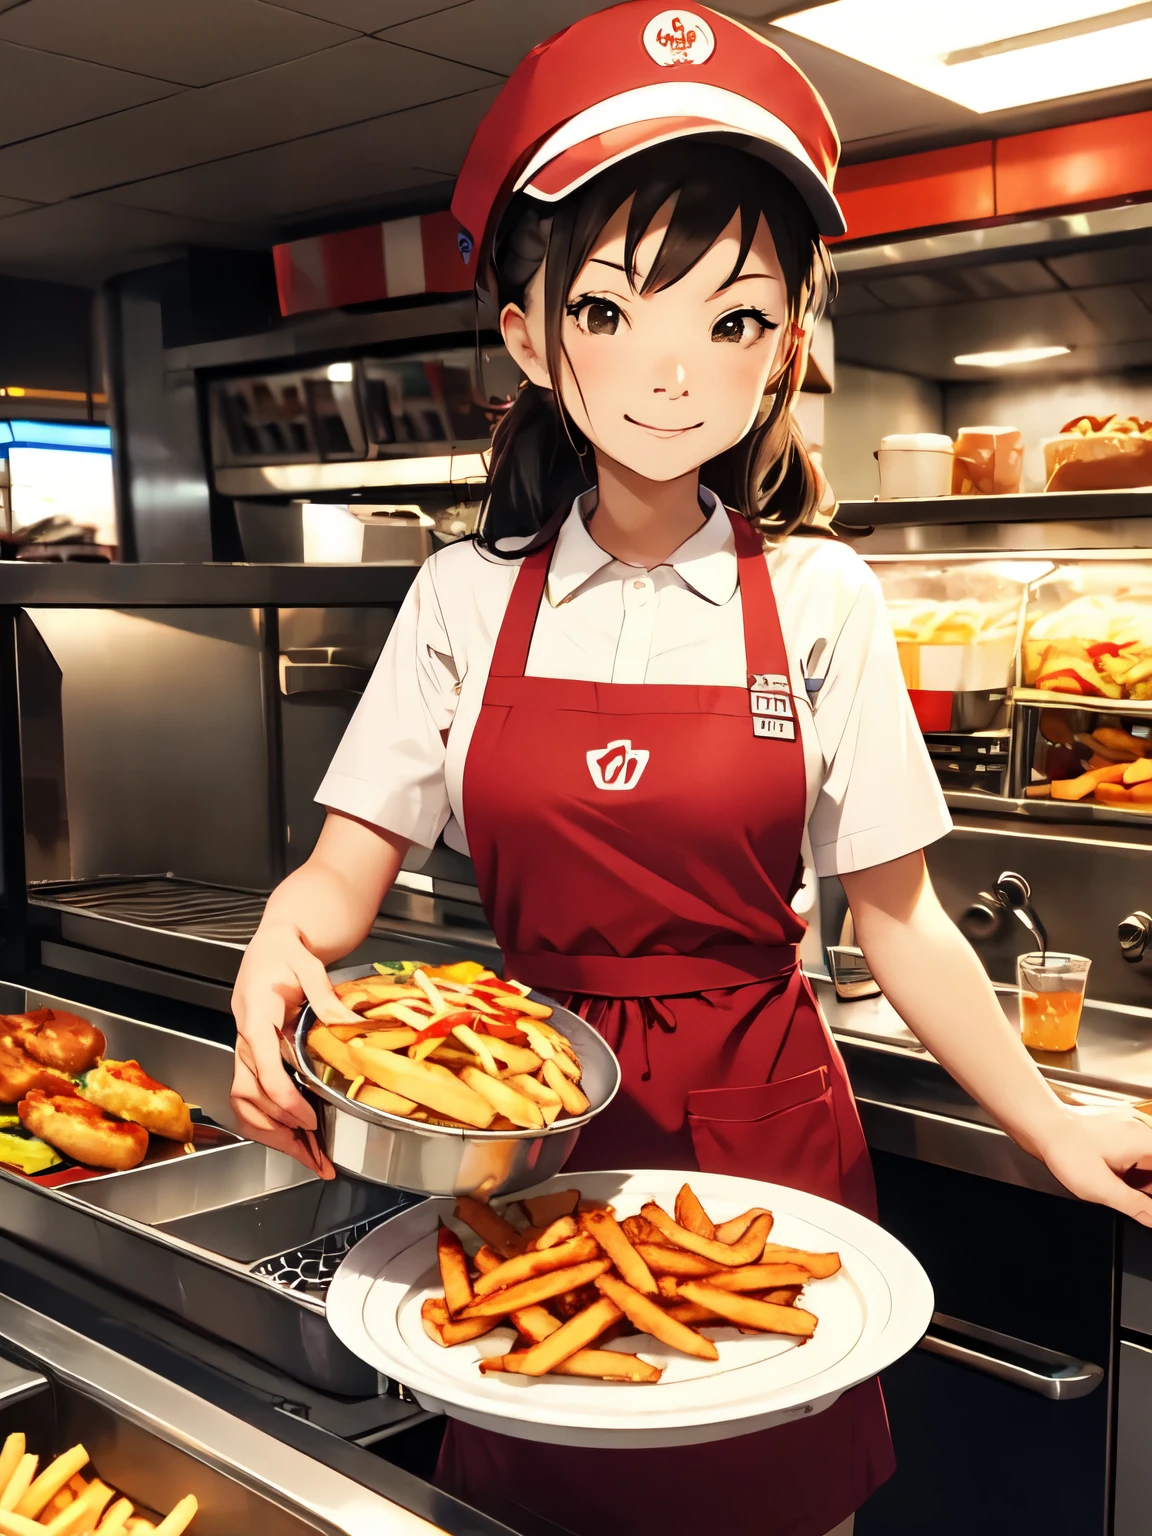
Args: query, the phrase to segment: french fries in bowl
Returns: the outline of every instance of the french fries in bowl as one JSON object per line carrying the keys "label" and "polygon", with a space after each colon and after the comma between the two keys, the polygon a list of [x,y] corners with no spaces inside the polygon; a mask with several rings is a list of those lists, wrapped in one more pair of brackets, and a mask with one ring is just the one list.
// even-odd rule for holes
{"label": "french fries in bowl", "polygon": [[332,973],[337,997],[360,1023],[324,1023],[306,1007],[295,1029],[295,1062],[302,1085],[318,1100],[323,1145],[337,1168],[360,1177],[425,1194],[479,1195],[486,1198],[523,1188],[560,1169],[582,1127],[608,1104],[619,1086],[619,1064],[599,1034],[575,1014],[474,962],[440,966],[398,962],[365,973],[359,968]]}

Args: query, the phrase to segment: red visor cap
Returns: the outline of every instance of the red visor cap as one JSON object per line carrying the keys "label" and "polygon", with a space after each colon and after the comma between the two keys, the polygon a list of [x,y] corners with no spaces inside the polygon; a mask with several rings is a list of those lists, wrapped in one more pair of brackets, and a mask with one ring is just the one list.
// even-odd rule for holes
{"label": "red visor cap", "polygon": [[615,162],[652,145],[688,135],[716,136],[765,158],[791,180],[804,199],[823,235],[843,234],[847,226],[832,189],[841,143],[819,92],[787,55],[756,32],[703,6],[669,10],[650,0],[630,0],[582,19],[534,48],[521,62],[476,130],[456,185],[451,208],[471,243],[492,239],[494,219],[519,189],[545,202],[557,201]]}

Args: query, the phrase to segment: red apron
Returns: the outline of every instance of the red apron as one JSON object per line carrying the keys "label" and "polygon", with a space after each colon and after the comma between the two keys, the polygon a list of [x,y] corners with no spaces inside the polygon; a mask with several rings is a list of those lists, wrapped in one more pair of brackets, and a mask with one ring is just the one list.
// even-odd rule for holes
{"label": "red apron", "polygon": [[[805,773],[784,645],[760,537],[734,514],[749,687],[605,684],[524,676],[551,555],[550,546],[525,559],[508,604],[464,772],[464,818],[480,891],[510,974],[568,1003],[598,1028],[620,1058],[624,1081],[614,1104],[583,1131],[569,1169],[662,1168],[741,1175],[805,1189],[876,1215],[867,1150],[845,1069],[798,966],[796,947],[805,927],[789,905],[797,887],[806,810]],[[819,1417],[706,1446],[620,1452],[548,1447],[449,1422],[438,1471],[439,1485],[522,1531],[537,1513],[579,1536],[618,1536],[649,1528],[677,1536],[714,1528],[720,1510],[726,1527],[777,1536],[823,1536],[858,1507],[895,1467],[879,1385],[874,1380],[848,1393]]]}

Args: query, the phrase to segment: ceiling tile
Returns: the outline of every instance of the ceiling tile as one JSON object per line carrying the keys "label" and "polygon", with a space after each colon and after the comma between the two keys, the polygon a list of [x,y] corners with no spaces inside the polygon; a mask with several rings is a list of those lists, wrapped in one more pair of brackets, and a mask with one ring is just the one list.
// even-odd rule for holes
{"label": "ceiling tile", "polygon": [[213,245],[260,247],[272,243],[276,232],[270,229],[242,231],[233,226],[122,207],[94,199],[84,199],[37,209],[0,220],[0,273],[70,282],[95,283],[118,271],[123,271],[164,259],[190,243]]}
{"label": "ceiling tile", "polygon": [[1046,265],[1068,286],[1075,288],[1121,282],[1152,280],[1152,243],[1139,243],[1133,242],[1119,247],[1087,250],[1046,258]]}
{"label": "ceiling tile", "polygon": [[390,26],[462,3],[462,0],[268,0],[272,5],[319,17],[368,34],[377,33]]}
{"label": "ceiling tile", "polygon": [[388,39],[441,57],[509,74],[532,47],[580,18],[603,8],[603,0],[550,0],[545,6],[538,0],[467,0],[447,12],[438,12],[390,29],[384,34]]}
{"label": "ceiling tile", "polygon": [[814,83],[828,107],[844,145],[860,140],[874,140],[923,128],[931,132],[952,129],[971,129],[973,138],[984,137],[979,114],[783,30],[748,23],[788,54]]}
{"label": "ceiling tile", "polygon": [[176,88],[161,81],[0,41],[0,145],[27,139],[172,95]]}
{"label": "ceiling tile", "polygon": [[317,54],[249,76],[208,87],[0,150],[0,195],[55,201],[165,173],[380,115],[381,102],[397,110],[451,96],[491,82],[492,75],[373,39],[360,38]]}
{"label": "ceiling tile", "polygon": [[[454,175],[476,125],[499,88],[491,87],[450,100],[416,108],[120,187],[99,196],[130,206],[242,223],[262,218],[281,220],[377,203],[384,194],[427,184]],[[421,160],[420,168],[413,168],[414,156]]]}
{"label": "ceiling tile", "polygon": [[149,0],[100,0],[99,4],[77,4],[75,0],[32,0],[0,16],[0,39],[189,86],[200,86],[277,65],[350,39],[349,29],[255,0]]}

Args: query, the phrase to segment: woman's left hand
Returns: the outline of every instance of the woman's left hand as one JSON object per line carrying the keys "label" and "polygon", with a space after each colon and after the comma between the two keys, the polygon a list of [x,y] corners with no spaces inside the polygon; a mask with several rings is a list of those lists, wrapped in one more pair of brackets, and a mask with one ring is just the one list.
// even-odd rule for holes
{"label": "woman's left hand", "polygon": [[1040,1150],[1047,1168],[1070,1192],[1084,1200],[1109,1206],[1145,1225],[1152,1226],[1152,1197],[1125,1181],[1123,1176],[1135,1170],[1147,1170],[1152,1185],[1152,1125],[1125,1110],[1102,1112],[1069,1108],[1063,1123]]}

